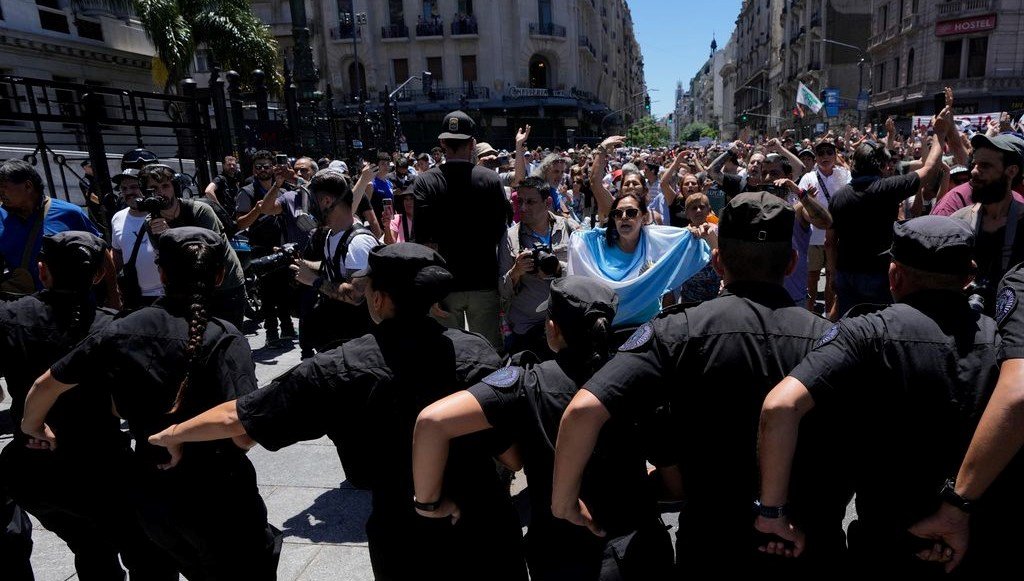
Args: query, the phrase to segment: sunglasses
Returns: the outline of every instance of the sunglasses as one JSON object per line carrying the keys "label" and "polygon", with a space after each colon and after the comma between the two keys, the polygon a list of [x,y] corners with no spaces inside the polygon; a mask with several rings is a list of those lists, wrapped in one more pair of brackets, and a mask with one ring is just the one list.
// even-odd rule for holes
{"label": "sunglasses", "polygon": [[269,169],[273,167],[272,164],[254,164],[254,168],[257,169]]}
{"label": "sunglasses", "polygon": [[611,212],[611,217],[614,219],[635,219],[640,215],[640,210],[636,208],[628,208],[624,210],[616,209]]}

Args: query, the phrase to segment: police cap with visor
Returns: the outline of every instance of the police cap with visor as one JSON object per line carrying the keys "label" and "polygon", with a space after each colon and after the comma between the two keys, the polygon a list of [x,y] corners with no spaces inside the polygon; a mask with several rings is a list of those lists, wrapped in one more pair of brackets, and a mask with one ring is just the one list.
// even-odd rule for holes
{"label": "police cap with visor", "polygon": [[545,314],[562,325],[581,325],[602,317],[612,320],[616,313],[618,302],[618,295],[609,287],[596,279],[574,275],[556,279],[551,283],[549,298],[541,303],[535,311],[539,314]]}
{"label": "police cap with visor", "polygon": [[791,244],[795,212],[792,207],[783,199],[767,192],[746,192],[733,197],[722,210],[718,228],[719,239],[753,243],[782,243]]}
{"label": "police cap with visor", "polygon": [[903,265],[927,272],[939,274],[966,275],[973,270],[972,262],[974,254],[975,236],[970,226],[964,221],[946,216],[928,215],[893,224],[894,233],[892,246],[887,252],[893,260]]}

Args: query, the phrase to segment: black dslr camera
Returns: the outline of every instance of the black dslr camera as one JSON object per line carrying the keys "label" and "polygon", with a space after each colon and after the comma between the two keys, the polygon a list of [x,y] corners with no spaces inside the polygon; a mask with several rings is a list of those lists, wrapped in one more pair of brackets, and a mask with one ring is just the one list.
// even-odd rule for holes
{"label": "black dslr camera", "polygon": [[262,276],[281,269],[286,268],[299,256],[299,251],[295,243],[287,243],[282,245],[279,251],[269,255],[253,259],[249,263],[247,269],[257,276]]}
{"label": "black dslr camera", "polygon": [[553,252],[552,248],[539,242],[534,242],[532,249],[532,258],[534,262],[534,266],[530,273],[533,274],[542,273],[546,276],[556,276],[560,268],[560,263],[558,258]]}
{"label": "black dslr camera", "polygon": [[147,212],[154,218],[158,218],[161,212],[169,207],[169,201],[161,196],[153,194],[153,190],[147,190],[144,198],[137,198],[129,205],[133,210]]}

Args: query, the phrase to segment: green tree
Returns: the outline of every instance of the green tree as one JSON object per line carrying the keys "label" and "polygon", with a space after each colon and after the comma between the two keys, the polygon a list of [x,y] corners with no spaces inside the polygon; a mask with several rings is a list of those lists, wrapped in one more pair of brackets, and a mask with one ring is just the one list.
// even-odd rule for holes
{"label": "green tree", "polygon": [[660,146],[667,145],[669,138],[669,133],[668,128],[657,123],[653,117],[646,117],[634,124],[627,130],[626,139],[627,144],[631,146]]}
{"label": "green tree", "polygon": [[697,141],[702,137],[718,138],[718,134],[715,129],[704,123],[700,122],[692,122],[683,127],[678,133],[679,141],[682,142]]}
{"label": "green tree", "polygon": [[283,80],[277,72],[278,58],[278,44],[267,26],[254,15],[247,0],[71,0],[75,9],[103,9],[115,14],[135,13],[139,19],[145,33],[155,49],[153,75],[155,84],[162,85],[165,92],[174,92],[179,82],[187,77],[197,51],[204,47],[210,50],[222,70],[233,69],[240,73],[244,82],[249,82],[252,71],[258,68],[267,72],[267,85],[272,89],[280,86]]}

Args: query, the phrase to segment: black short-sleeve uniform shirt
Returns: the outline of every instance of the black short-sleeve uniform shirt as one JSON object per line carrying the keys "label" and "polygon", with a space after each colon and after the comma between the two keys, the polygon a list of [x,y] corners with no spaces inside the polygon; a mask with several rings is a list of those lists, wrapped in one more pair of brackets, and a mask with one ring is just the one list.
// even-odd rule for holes
{"label": "black short-sleeve uniform shirt", "polygon": [[893,224],[897,218],[900,203],[908,197],[915,194],[920,185],[920,180],[915,172],[885,178],[867,177],[858,177],[837,190],[832,196],[829,208],[833,221],[832,225],[838,237],[837,254],[837,269],[846,272],[878,274],[887,272],[890,258],[882,253],[890,248],[893,240]]}
{"label": "black short-sleeve uniform shirt", "polygon": [[[215,406],[257,389],[254,364],[247,340],[234,326],[223,320],[212,318],[208,322],[190,380],[177,411],[169,414],[186,371],[186,344],[188,340],[190,311],[186,301],[165,297],[149,306],[117,319],[84,341],[51,367],[52,377],[64,383],[108,386],[120,416],[127,420],[136,443],[136,452],[145,465],[163,464],[168,458],[166,450],[147,444],[147,437],[175,423],[182,422]],[[241,457],[244,453],[229,440],[184,444],[182,464],[213,458],[214,454],[228,454]]]}
{"label": "black short-sleeve uniform shirt", "polygon": [[[534,365],[505,367],[468,390],[479,402],[490,424],[516,442],[522,455],[528,480],[531,511],[528,540],[531,562],[536,558],[569,559],[600,550],[603,542],[587,530],[553,517],[550,511],[555,445],[562,415],[579,388],[588,378],[584,367],[563,351],[553,360]],[[604,428],[584,476],[581,495],[598,524],[613,538],[653,524],[657,517],[656,503],[648,483],[643,441],[632,423],[612,420]]]}
{"label": "black short-sleeve uniform shirt", "polygon": [[[12,399],[11,418],[16,428],[12,445],[23,445],[27,437],[17,427],[23,418],[24,400],[34,381],[86,337],[105,328],[114,318],[113,310],[99,309],[88,303],[81,307],[78,326],[73,327],[73,315],[67,301],[51,291],[44,291],[12,302],[0,303],[0,375],[4,376]],[[61,441],[60,450],[78,449],[83,446],[99,451],[106,444],[122,447],[125,442],[119,428],[119,422],[110,411],[110,396],[101,383],[82,390],[74,390],[61,395],[47,416],[47,422]]]}
{"label": "black short-sleeve uniform shirt", "polygon": [[447,267],[455,277],[454,291],[497,290],[498,280],[497,245],[506,232],[509,203],[506,198],[498,174],[492,170],[464,161],[450,161],[417,175],[413,187],[415,202],[415,225],[417,242],[437,245],[438,252],[447,260]]}
{"label": "black short-sleeve uniform shirt", "polygon": [[893,550],[908,527],[938,508],[937,492],[946,478],[954,476],[997,378],[995,321],[972,311],[961,294],[949,291],[925,290],[905,297],[901,302],[874,313],[844,319],[830,329],[812,353],[790,374],[805,385],[818,405],[846,409],[845,430],[852,445],[851,462],[855,484],[858,520],[867,537],[883,543],[871,546],[871,551]]}
{"label": "black short-sleeve uniform shirt", "polygon": [[[697,559],[729,558],[748,555],[753,519],[752,507],[760,492],[756,447],[760,411],[765,395],[801,361],[828,327],[827,321],[795,305],[783,286],[758,283],[733,283],[718,297],[694,307],[675,307],[639,328],[614,357],[585,385],[606,407],[613,417],[636,417],[667,399],[671,407],[671,443],[681,470],[688,502],[680,518],[679,545]],[[818,470],[827,483],[829,477],[826,463],[819,463]],[[845,501],[832,511],[841,523]],[[801,479],[794,476],[795,487]]]}
{"label": "black short-sleeve uniform shirt", "polygon": [[[501,359],[480,335],[444,327],[431,318],[410,320],[388,319],[373,328],[371,333],[311,358],[266,387],[237,400],[238,417],[249,436],[270,450],[329,434],[339,447],[348,480],[373,492],[373,511],[366,527],[375,575],[402,578],[415,572],[428,578],[432,573],[461,579],[460,565],[480,575],[479,563],[493,560],[495,575],[521,578],[525,573],[518,544],[522,542],[518,521],[508,495],[498,479],[491,457],[508,447],[495,446],[492,432],[453,441],[446,472],[444,493],[461,508],[463,517],[455,527],[416,515],[412,505],[411,443],[416,417],[430,403],[476,383],[500,367]],[[441,549],[447,543],[463,547],[459,559],[417,559],[418,555]],[[429,535],[421,531],[426,521],[432,529]]]}

